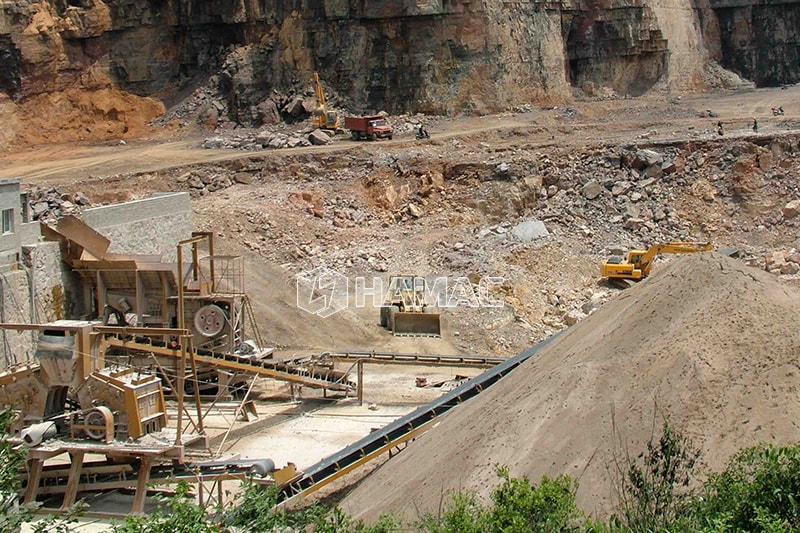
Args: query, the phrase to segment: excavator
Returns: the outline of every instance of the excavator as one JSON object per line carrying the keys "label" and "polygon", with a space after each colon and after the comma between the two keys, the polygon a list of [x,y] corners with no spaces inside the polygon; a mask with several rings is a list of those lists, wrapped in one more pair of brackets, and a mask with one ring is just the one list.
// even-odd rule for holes
{"label": "excavator", "polygon": [[389,284],[390,288],[388,297],[380,309],[380,325],[390,330],[394,336],[416,336],[441,337],[440,315],[431,311],[425,300],[426,283],[423,277],[408,275],[390,276]]}
{"label": "excavator", "polygon": [[324,91],[318,73],[314,71],[314,78],[316,95],[318,100],[319,106],[315,112],[313,119],[313,126],[320,129],[332,131],[337,134],[341,129],[339,116],[333,111],[326,110],[326,103]]}
{"label": "excavator", "polygon": [[614,285],[625,287],[629,286],[635,281],[639,281],[649,275],[653,261],[657,255],[665,253],[681,254],[708,251],[712,248],[711,243],[701,243],[674,241],[670,242],[655,244],[647,250],[633,250],[628,252],[627,257],[613,256],[601,263],[601,274],[604,278],[608,278]]}

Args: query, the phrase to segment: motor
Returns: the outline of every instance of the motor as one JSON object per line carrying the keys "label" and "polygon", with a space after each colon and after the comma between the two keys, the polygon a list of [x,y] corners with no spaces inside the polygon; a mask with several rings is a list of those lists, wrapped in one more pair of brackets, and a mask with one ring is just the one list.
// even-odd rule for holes
{"label": "motor", "polygon": [[771,108],[771,109],[773,116],[783,115],[785,114],[782,106],[776,108],[774,107]]}
{"label": "motor", "polygon": [[429,139],[430,137],[428,133],[423,127],[424,126],[420,125],[416,132],[415,136],[417,140],[425,139]]}
{"label": "motor", "polygon": [[55,423],[51,421],[35,424],[22,429],[20,435],[25,445],[29,447],[33,447],[37,446],[45,440],[55,437],[57,434],[57,428]]}

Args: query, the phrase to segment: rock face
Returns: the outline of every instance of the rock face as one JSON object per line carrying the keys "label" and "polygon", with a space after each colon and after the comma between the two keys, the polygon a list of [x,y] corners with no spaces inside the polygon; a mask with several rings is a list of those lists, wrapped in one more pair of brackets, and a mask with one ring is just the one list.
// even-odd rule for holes
{"label": "rock face", "polygon": [[721,62],[723,66],[753,81],[760,86],[773,86],[797,82],[800,77],[800,3],[771,0],[762,3],[749,1],[729,0],[709,0],[719,22],[722,52]]}
{"label": "rock face", "polygon": [[391,0],[370,3],[355,0],[199,2],[192,0],[86,0],[54,1],[9,0],[0,4],[0,90],[18,101],[107,78],[120,89],[141,96],[169,96],[200,76],[218,72],[213,81],[230,98],[229,112],[236,118],[275,115],[275,105],[269,101],[272,90],[309,85],[314,70],[355,109],[443,113],[490,112],[541,97],[567,97],[571,84],[590,93],[601,89],[623,94],[639,95],[661,82],[677,87],[703,85],[710,74],[707,65],[714,59],[763,85],[800,80],[797,42],[800,29],[800,2],[756,4],[751,0],[662,0],[658,2],[594,0],[510,2],[466,0]]}

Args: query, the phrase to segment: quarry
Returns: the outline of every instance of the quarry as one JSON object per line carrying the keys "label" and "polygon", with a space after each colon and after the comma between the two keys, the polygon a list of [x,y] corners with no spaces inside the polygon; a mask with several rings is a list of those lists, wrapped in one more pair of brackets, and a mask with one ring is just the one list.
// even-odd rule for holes
{"label": "quarry", "polygon": [[703,471],[719,471],[740,449],[760,443],[795,445],[800,262],[800,73],[798,69],[798,4],[790,2],[511,2],[431,0],[363,3],[346,0],[255,2],[41,1],[0,1],[0,290],[0,401],[9,418],[5,441],[23,455],[17,498],[21,506],[41,505],[39,515],[67,512],[77,501],[87,502],[86,527],[103,531],[114,518],[150,514],[180,481],[188,484],[192,500],[209,509],[234,501],[244,482],[275,490],[287,510],[321,501],[369,523],[389,511],[410,522],[438,509],[448,491],[469,490],[487,501],[502,464],[513,476],[578,478],[577,503],[591,516],[606,517],[616,503],[608,466],[620,441],[635,455],[645,450],[656,418],[667,417],[699,446]]}

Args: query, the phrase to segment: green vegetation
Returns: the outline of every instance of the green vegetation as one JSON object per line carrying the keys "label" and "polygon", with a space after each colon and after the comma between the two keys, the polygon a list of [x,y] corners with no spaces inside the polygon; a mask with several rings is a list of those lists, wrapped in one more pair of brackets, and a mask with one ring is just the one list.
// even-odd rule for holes
{"label": "green vegetation", "polygon": [[686,530],[689,525],[685,520],[693,498],[689,488],[699,453],[687,438],[673,430],[668,421],[664,420],[661,435],[648,441],[645,452],[635,458],[626,455],[623,459],[615,458],[616,478],[615,486],[618,499],[618,508],[612,519],[622,530],[634,533],[644,533],[656,531]]}
{"label": "green vegetation", "polygon": [[533,531],[547,533],[580,531],[585,521],[585,517],[575,504],[576,483],[566,475],[553,479],[544,476],[538,485],[532,485],[527,478],[511,478],[507,469],[500,467],[497,472],[502,482],[491,493],[492,506],[482,507],[476,495],[468,493],[453,493],[449,503],[439,515],[427,514],[416,526],[416,530],[434,533],[502,533],[527,533]]}
{"label": "green vegetation", "polygon": [[732,458],[724,472],[712,475],[704,487],[701,497],[695,501],[693,511],[696,522],[704,531],[725,532],[742,532],[761,531],[771,533],[800,531],[800,446],[780,447],[761,445],[743,450]]}
{"label": "green vegetation", "polygon": [[154,512],[148,516],[141,516],[131,515],[127,516],[124,522],[115,526],[112,530],[118,533],[211,533],[220,530],[208,520],[206,509],[194,503],[190,493],[190,487],[184,480],[177,484],[174,496],[161,498],[162,505]]}
{"label": "green vegetation", "polygon": [[[17,496],[17,491],[19,483],[17,474],[24,464],[25,458],[23,453],[14,449],[13,445],[4,438],[0,442],[0,531],[16,531],[22,523],[29,519],[31,513],[26,509],[19,506]],[[13,416],[10,412],[1,412],[0,417],[0,435],[7,435]]]}
{"label": "green vegetation", "polygon": [[[432,533],[562,533],[661,533],[684,532],[721,533],[786,533],[800,530],[800,446],[780,447],[761,445],[743,450],[733,457],[723,472],[710,475],[703,485],[693,483],[699,455],[692,443],[665,420],[658,435],[654,435],[641,455],[616,457],[614,474],[618,505],[613,513],[599,522],[585,515],[576,504],[577,482],[568,476],[544,477],[535,485],[526,477],[514,478],[506,467],[497,467],[498,482],[486,503],[473,493],[462,491],[447,494],[439,512],[424,515],[415,523],[404,523],[395,516],[385,515],[372,524],[356,521],[336,507],[314,504],[303,509],[288,511],[278,507],[279,493],[273,488],[265,490],[251,483],[230,506],[215,509],[215,514],[195,503],[188,484],[178,483],[174,496],[163,499],[161,509],[146,517],[130,516],[112,527],[115,533],[206,533],[231,531],[345,533],[427,532]],[[22,456],[5,440],[0,440],[0,531],[15,531],[22,522],[31,519],[30,511],[19,506],[14,496],[19,487],[16,472],[24,463]],[[36,524],[35,531],[69,531],[80,508],[65,517],[44,519]],[[0,414],[0,431],[8,427],[9,415]]]}

